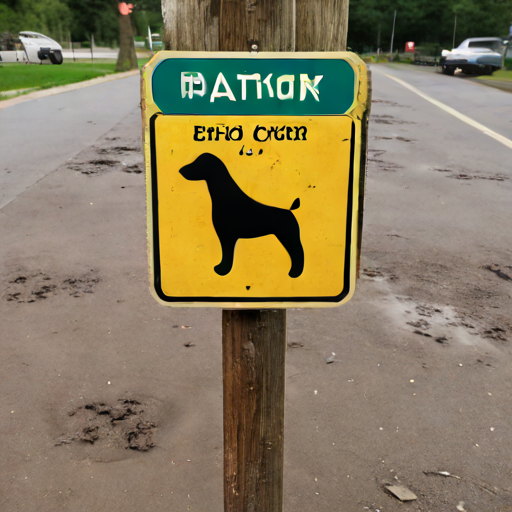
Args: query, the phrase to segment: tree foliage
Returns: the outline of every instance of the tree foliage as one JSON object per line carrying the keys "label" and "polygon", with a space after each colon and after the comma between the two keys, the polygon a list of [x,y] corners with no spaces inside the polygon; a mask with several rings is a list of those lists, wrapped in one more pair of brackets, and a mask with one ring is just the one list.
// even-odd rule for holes
{"label": "tree foliage", "polygon": [[39,0],[35,2],[31,0],[0,0],[0,32],[6,31],[15,33],[24,30],[34,31],[53,36],[57,39],[63,37],[66,33],[72,18],[72,13],[65,0]]}
{"label": "tree foliage", "polygon": [[507,37],[512,20],[512,0],[431,0],[427,2],[423,0],[350,0],[348,46],[359,52],[374,51],[379,45],[384,51],[388,51],[390,46],[394,11],[397,11],[395,31],[394,48],[403,50],[407,41],[415,41],[417,45],[434,45],[452,48],[455,14],[457,14],[457,26],[455,44],[457,45],[468,37]]}
{"label": "tree foliage", "polygon": [[71,26],[71,33],[73,41],[88,41],[93,34],[97,44],[110,45],[118,40],[118,10],[117,6],[118,2],[114,0],[66,0],[73,13],[73,18]]}
{"label": "tree foliage", "polygon": [[[93,34],[96,43],[106,45],[117,44],[119,35],[118,8],[118,0],[0,0],[0,33],[7,31],[15,34],[20,31],[25,30],[40,32],[59,41],[67,41],[70,34],[73,41],[89,41]],[[137,1],[131,0],[134,5],[134,9],[130,17],[132,19],[134,34],[145,36],[150,25],[152,31],[160,31],[162,24],[161,4],[160,0],[143,0]]]}
{"label": "tree foliage", "polygon": [[[456,45],[467,37],[490,36],[508,36],[508,28],[512,23],[512,0],[350,0],[348,46],[357,51],[373,51],[379,46],[385,51],[389,50],[393,20],[393,12],[397,11],[394,48],[403,49],[406,41],[415,41],[417,45],[426,44],[451,47],[455,14],[457,14],[457,26]],[[109,45],[118,40],[118,17],[117,0],[0,0],[0,32],[7,31],[15,33],[21,30],[31,30],[44,33],[58,40],[67,40],[69,32],[74,41],[87,41],[93,33],[97,43]],[[162,26],[161,0],[131,0],[135,7],[131,16],[135,35],[146,36],[148,24],[152,31],[160,31]]]}

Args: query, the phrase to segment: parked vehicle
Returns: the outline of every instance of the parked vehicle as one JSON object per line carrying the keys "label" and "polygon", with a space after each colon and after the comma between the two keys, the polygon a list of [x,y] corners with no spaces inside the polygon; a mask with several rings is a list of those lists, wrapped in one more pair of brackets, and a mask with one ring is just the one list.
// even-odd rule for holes
{"label": "parked vehicle", "polygon": [[463,73],[473,75],[492,75],[494,71],[501,69],[502,65],[502,53],[503,43],[502,39],[494,37],[483,37],[479,38],[469,38],[465,40],[455,49],[451,50],[443,50],[440,62],[441,69],[443,74],[453,75],[458,67]]}
{"label": "parked vehicle", "polygon": [[436,45],[415,46],[413,57],[413,65],[434,66],[439,66],[439,52],[440,48]]}
{"label": "parked vehicle", "polygon": [[29,31],[24,31],[19,33],[19,37],[8,42],[3,42],[0,46],[0,61],[7,63],[14,63],[18,62],[23,63],[48,64],[63,64],[62,46],[52,39],[42,34]]}

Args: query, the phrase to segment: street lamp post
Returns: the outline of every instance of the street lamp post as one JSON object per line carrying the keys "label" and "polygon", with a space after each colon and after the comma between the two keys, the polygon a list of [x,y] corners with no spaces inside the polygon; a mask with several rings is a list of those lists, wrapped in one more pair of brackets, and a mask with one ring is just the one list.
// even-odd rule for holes
{"label": "street lamp post", "polygon": [[456,31],[457,19],[457,15],[455,12],[454,24],[453,41],[452,48],[455,48],[455,43]]}
{"label": "street lamp post", "polygon": [[395,10],[394,12],[393,27],[391,39],[390,56],[390,60],[393,60],[393,46],[394,38],[395,26],[397,11]]}

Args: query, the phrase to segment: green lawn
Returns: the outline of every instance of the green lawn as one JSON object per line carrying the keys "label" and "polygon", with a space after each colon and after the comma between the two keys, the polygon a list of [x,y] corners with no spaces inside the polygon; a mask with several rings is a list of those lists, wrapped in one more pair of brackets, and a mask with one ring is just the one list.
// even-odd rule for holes
{"label": "green lawn", "polygon": [[500,70],[495,72],[494,72],[492,76],[483,76],[479,77],[479,79],[484,80],[490,80],[503,81],[512,82],[512,70]]}
{"label": "green lawn", "polygon": [[97,63],[95,62],[93,66],[91,63],[64,63],[61,65],[9,64],[0,65],[0,92],[5,91],[29,88],[36,88],[40,89],[69,84],[86,80],[113,73],[115,66],[115,62],[103,63]]}
{"label": "green lawn", "polygon": [[[96,62],[66,62],[61,65],[47,65],[25,64],[14,63],[10,64],[5,63],[0,65],[0,92],[23,89],[44,89],[79,82],[114,73],[116,61],[108,60]],[[139,67],[145,64],[148,59],[139,59]]]}

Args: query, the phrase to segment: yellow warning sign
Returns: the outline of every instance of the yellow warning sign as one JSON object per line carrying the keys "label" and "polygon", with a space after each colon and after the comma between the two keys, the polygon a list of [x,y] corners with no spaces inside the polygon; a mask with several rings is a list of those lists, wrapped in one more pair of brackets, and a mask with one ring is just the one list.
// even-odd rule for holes
{"label": "yellow warning sign", "polygon": [[[355,288],[360,203],[360,180],[363,131],[366,127],[366,75],[361,75],[365,68],[349,59],[354,80],[352,96],[345,100],[350,110],[336,115],[316,115],[314,103],[309,108],[312,114],[281,115],[279,104],[262,107],[263,115],[216,114],[211,104],[201,108],[190,103],[190,114],[172,113],[173,103],[166,103],[165,82],[174,78],[184,86],[176,89],[181,100],[194,100],[194,87],[206,97],[209,89],[207,72],[188,53],[183,56],[187,63],[172,62],[173,67],[158,85],[161,88],[160,106],[157,102],[154,70],[165,60],[167,51],[145,68],[143,80],[143,112],[145,118],[146,168],[148,190],[148,233],[149,233],[150,274],[155,295],[165,305],[239,307],[330,307],[348,301]],[[322,82],[329,77],[318,64],[302,96],[309,96],[312,102],[322,102]],[[237,63],[244,76],[265,75],[251,72],[246,63]],[[237,102],[236,95],[243,92],[228,84],[230,75],[226,72],[225,82]],[[294,55],[286,61],[300,69],[301,60]],[[249,98],[248,78],[240,82]],[[254,100],[261,94],[255,77]],[[232,105],[227,102],[217,108],[222,112]],[[300,102],[301,84],[297,84],[297,100]],[[215,85],[217,94],[228,89]],[[217,63],[218,72],[222,71],[222,63]],[[176,52],[167,57],[176,60]]]}

